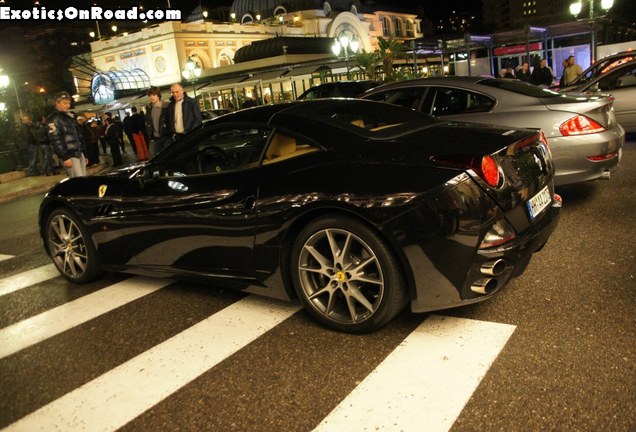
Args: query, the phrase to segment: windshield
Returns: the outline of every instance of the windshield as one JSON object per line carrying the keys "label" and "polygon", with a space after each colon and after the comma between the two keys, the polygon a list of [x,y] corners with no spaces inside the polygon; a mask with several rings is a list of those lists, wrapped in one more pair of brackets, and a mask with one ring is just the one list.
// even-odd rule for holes
{"label": "windshield", "polygon": [[616,67],[621,65],[634,59],[634,55],[627,55],[623,57],[601,60],[589,68],[580,75],[572,84],[582,84],[587,82],[598,76],[605,74]]}
{"label": "windshield", "polygon": [[557,92],[546,88],[542,88],[532,84],[518,80],[500,79],[494,79],[485,79],[478,82],[478,84],[490,87],[498,88],[514,92],[522,95],[539,98],[545,98],[560,97],[561,95]]}

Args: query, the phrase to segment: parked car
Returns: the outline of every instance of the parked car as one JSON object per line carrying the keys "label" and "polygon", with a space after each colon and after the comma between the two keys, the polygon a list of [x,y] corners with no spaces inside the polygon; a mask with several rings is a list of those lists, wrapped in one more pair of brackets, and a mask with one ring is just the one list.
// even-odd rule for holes
{"label": "parked car", "polygon": [[616,67],[610,71],[576,88],[576,91],[583,92],[592,95],[597,95],[600,93],[610,93],[614,99],[614,109],[617,121],[627,132],[636,132],[636,60],[634,60]]}
{"label": "parked car", "polygon": [[217,109],[213,109],[202,111],[201,114],[202,118],[204,121],[212,119],[231,112],[233,111],[231,109],[223,108],[219,108]]}
{"label": "parked car", "polygon": [[553,165],[542,135],[537,131],[450,123],[401,107],[354,99],[330,99],[262,106],[225,115],[205,123],[147,162],[115,170],[109,174],[65,179],[50,190],[40,205],[39,222],[45,249],[62,275],[71,282],[90,282],[106,271],[193,278],[281,299],[298,298],[311,315],[329,328],[353,333],[370,332],[389,322],[408,302],[415,313],[470,304],[487,298],[523,272],[534,252],[541,249],[557,224],[561,203],[553,188]]}
{"label": "parked car", "polygon": [[626,134],[616,120],[613,107],[613,99],[607,96],[576,94],[563,94],[517,80],[496,78],[468,77],[445,77],[410,80],[379,86],[365,93],[362,98],[392,103],[415,109],[444,119],[497,125],[515,128],[537,128],[545,132],[554,160],[556,170],[555,185],[562,185],[609,177],[611,171],[618,167]]}
{"label": "parked car", "polygon": [[598,77],[610,71],[616,67],[636,59],[636,53],[632,50],[628,50],[609,55],[597,61],[585,70],[571,83],[567,86],[561,87],[559,91],[572,91],[594,80]]}
{"label": "parked car", "polygon": [[378,86],[381,82],[368,80],[362,80],[358,81],[336,81],[322,84],[312,87],[301,94],[298,98],[299,100],[308,99],[331,98],[337,97],[344,98],[355,98],[371,88]]}

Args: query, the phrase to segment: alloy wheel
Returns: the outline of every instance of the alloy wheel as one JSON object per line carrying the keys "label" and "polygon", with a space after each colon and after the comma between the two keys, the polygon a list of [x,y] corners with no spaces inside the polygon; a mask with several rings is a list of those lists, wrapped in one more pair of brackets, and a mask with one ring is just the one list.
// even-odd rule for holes
{"label": "alloy wheel", "polygon": [[79,279],[84,275],[87,269],[89,256],[85,239],[77,224],[70,218],[64,214],[57,214],[50,219],[47,236],[49,249],[52,258],[59,271],[69,279]]}
{"label": "alloy wheel", "polygon": [[370,246],[358,236],[344,229],[321,229],[308,238],[302,247],[298,261],[298,274],[303,293],[311,306],[320,314],[329,320],[344,324],[356,324],[370,319],[382,304],[385,288],[385,284],[380,261]]}

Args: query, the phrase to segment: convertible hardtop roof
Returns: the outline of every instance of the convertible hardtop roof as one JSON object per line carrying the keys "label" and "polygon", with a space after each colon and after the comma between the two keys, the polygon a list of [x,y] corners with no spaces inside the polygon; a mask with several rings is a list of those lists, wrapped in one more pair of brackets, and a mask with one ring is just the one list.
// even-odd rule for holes
{"label": "convertible hardtop roof", "polygon": [[425,114],[406,108],[374,101],[357,99],[346,99],[323,99],[296,101],[288,103],[262,106],[242,110],[226,115],[207,123],[209,125],[223,123],[258,123],[292,128],[296,123],[310,121],[340,128],[370,139],[388,139],[412,133],[422,129],[446,122]]}

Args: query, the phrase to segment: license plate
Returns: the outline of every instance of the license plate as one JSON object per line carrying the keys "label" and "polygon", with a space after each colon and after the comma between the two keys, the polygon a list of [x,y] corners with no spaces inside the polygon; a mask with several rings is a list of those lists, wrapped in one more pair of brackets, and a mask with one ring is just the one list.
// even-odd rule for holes
{"label": "license plate", "polygon": [[547,186],[525,203],[528,209],[531,221],[535,219],[537,215],[541,213],[551,202],[552,199],[549,190]]}

